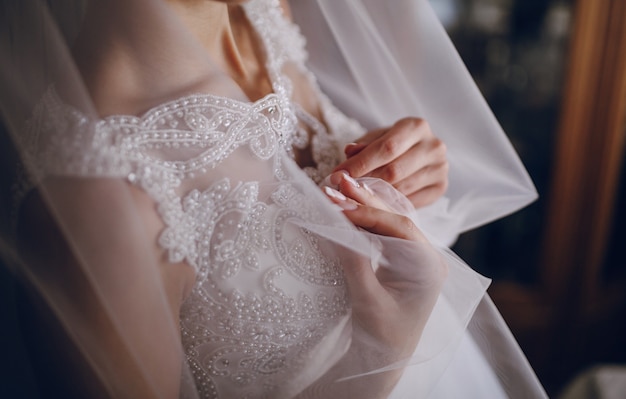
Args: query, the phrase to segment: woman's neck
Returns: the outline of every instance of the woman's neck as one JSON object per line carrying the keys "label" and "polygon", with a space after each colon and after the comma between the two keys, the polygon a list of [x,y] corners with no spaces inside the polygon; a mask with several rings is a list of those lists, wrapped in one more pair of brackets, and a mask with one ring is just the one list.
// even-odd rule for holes
{"label": "woman's neck", "polygon": [[[136,7],[144,2],[128,2],[124,0],[110,0],[106,2],[93,2],[86,14],[83,28],[73,49],[76,61],[97,109],[101,115],[121,113],[140,113],[178,93],[183,94],[191,90],[201,90],[209,76],[215,76],[215,66],[230,76],[251,99],[260,98],[272,89],[261,61],[262,56],[254,34],[241,7],[216,1],[172,0],[165,4],[154,3],[149,7]],[[172,11],[180,18],[172,17]]]}
{"label": "woman's neck", "polygon": [[184,24],[216,62],[229,65],[220,65],[240,75],[245,73],[241,56],[233,33],[237,28],[237,24],[244,22],[239,19],[232,21],[231,14],[237,14],[226,4],[218,1],[174,0],[168,0],[169,5],[181,19]]}
{"label": "woman's neck", "polygon": [[263,55],[257,38],[241,6],[234,4],[229,5],[218,1],[194,0],[169,0],[169,3],[181,18],[184,24],[202,44],[212,58],[220,68],[236,81],[249,98],[254,99],[261,97],[271,89],[263,61]]}

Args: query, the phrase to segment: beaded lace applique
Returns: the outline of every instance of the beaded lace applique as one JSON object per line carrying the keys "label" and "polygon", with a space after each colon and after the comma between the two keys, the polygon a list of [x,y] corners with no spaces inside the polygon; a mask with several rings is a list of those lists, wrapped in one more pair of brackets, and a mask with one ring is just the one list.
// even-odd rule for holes
{"label": "beaded lace applique", "polygon": [[[314,133],[311,139],[311,151],[316,167],[304,167],[305,172],[317,183],[321,182],[343,158],[343,148],[345,144],[363,135],[366,131],[359,123],[352,119],[348,118],[334,107],[330,100],[320,89],[315,77],[306,67],[307,54],[305,48],[305,39],[301,34],[298,27],[284,18],[278,0],[254,0],[245,4],[246,12],[266,47],[268,55],[268,70],[274,83],[274,90],[278,93],[284,93],[287,97],[291,98],[291,83],[287,77],[280,72],[286,62],[293,63],[306,78],[320,103],[320,107],[326,126],[309,114],[297,104],[293,104],[294,112],[300,123],[308,127]],[[341,138],[331,136],[327,130],[326,125],[331,132],[341,132]]]}
{"label": "beaded lace applique", "polygon": [[[293,182],[294,177],[285,170],[285,149],[310,145],[316,167],[304,169],[314,181],[321,181],[341,159],[342,145],[326,130],[345,133],[347,142],[364,131],[360,126],[336,110],[320,92],[314,79],[305,68],[304,40],[293,24],[284,19],[277,0],[253,0],[243,6],[266,48],[267,62],[274,92],[251,104],[212,95],[193,95],[157,106],[141,117],[113,116],[94,122],[62,102],[51,88],[33,114],[25,145],[37,168],[35,175],[54,175],[123,177],[149,194],[158,205],[158,211],[166,226],[159,236],[159,245],[167,250],[171,262],[186,262],[197,271],[197,282],[181,309],[182,343],[201,398],[232,397],[240,398],[278,397],[285,392],[283,385],[300,375],[322,339],[348,315],[348,299],[339,262],[326,247],[322,251],[320,238],[295,224],[294,220],[323,221],[314,200],[303,193]],[[295,63],[306,75],[319,96],[326,126],[291,101],[291,82],[281,71],[285,62]],[[303,125],[313,131],[310,144]],[[264,176],[262,180],[254,179],[255,172]]]}

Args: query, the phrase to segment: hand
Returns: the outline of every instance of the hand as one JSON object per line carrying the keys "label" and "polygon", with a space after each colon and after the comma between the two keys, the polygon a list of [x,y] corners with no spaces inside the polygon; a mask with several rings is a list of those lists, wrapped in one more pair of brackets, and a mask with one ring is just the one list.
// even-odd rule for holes
{"label": "hand", "polygon": [[368,189],[366,185],[361,185],[344,173],[336,172],[331,177],[331,183],[337,186],[340,192],[329,187],[323,188],[329,198],[343,209],[346,216],[356,225],[376,234],[395,238],[384,239],[383,254],[392,266],[397,255],[406,257],[400,263],[406,266],[405,270],[396,270],[392,267],[380,267],[374,272],[370,259],[359,256],[352,256],[342,260],[347,287],[351,295],[353,330],[351,345],[344,357],[319,379],[298,395],[298,399],[325,397],[352,397],[387,398],[402,375],[403,367],[367,375],[367,377],[344,380],[343,378],[370,372],[406,359],[412,355],[436,301],[447,272],[447,266],[409,218],[389,211],[384,202]]}
{"label": "hand", "polygon": [[364,136],[355,143],[348,144],[345,149],[347,160],[336,167],[335,171],[344,170],[354,177],[370,176],[382,179],[393,185],[409,199],[415,207],[422,207],[432,203],[445,193],[448,185],[448,171],[449,167],[446,157],[446,146],[441,140],[434,136],[427,122],[418,118],[406,118],[398,121],[392,127],[371,131]]}
{"label": "hand", "polygon": [[[368,259],[363,259],[359,262],[344,262],[344,272],[352,303],[354,320],[365,333],[372,336],[401,358],[411,354],[417,343],[439,294],[447,273],[447,266],[440,256],[430,245],[422,233],[408,217],[391,212],[385,207],[384,202],[364,186],[344,173],[337,172],[330,177],[337,184],[339,191],[326,186],[324,190],[331,200],[342,208],[346,217],[356,225],[375,234],[402,239],[388,241],[387,248],[383,248],[383,254],[392,265],[388,267],[380,267],[374,272]],[[401,266],[393,263],[400,255],[404,258]]]}

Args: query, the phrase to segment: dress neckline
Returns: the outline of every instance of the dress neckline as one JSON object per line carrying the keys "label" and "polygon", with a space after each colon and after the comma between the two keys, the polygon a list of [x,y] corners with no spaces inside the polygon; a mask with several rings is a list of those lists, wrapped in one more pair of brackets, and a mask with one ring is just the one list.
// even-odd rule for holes
{"label": "dress neckline", "polygon": [[[166,112],[178,109],[183,109],[188,106],[201,105],[220,105],[244,112],[258,110],[266,107],[268,103],[279,104],[281,99],[277,94],[273,92],[269,93],[255,101],[239,100],[229,97],[222,96],[209,93],[202,93],[198,92],[184,95],[151,107],[144,112],[138,115],[126,114],[113,114],[100,118],[98,122],[107,124],[112,123],[136,123],[142,125],[149,124]],[[55,90],[54,94],[58,99],[58,95]]]}
{"label": "dress neckline", "polygon": [[[197,99],[206,99],[206,103],[230,105],[243,111],[253,110],[263,108],[263,104],[273,102],[285,104],[285,101],[291,101],[291,81],[281,70],[284,58],[278,57],[266,30],[262,29],[259,18],[254,18],[254,14],[260,11],[259,7],[264,1],[252,0],[241,6],[250,24],[258,38],[258,44],[263,47],[264,58],[261,62],[265,68],[272,91],[255,100],[250,99],[245,92],[232,78],[231,81],[243,98],[239,99],[201,91],[192,91],[163,102],[158,103],[137,114],[123,113],[115,113],[97,118],[99,123],[105,123],[120,121],[133,121],[147,122],[158,116],[164,111],[170,110],[174,107],[178,108],[182,105]],[[63,104],[64,102],[53,85],[52,95]],[[273,1],[265,1],[267,7],[276,7]],[[317,118],[302,110],[316,120],[321,123]],[[80,114],[79,109],[74,110]]]}

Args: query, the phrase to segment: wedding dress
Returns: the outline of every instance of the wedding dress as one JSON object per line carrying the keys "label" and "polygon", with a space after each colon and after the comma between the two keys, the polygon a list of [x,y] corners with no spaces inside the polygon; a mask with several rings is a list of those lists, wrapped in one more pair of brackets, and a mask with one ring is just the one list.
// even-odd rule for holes
{"label": "wedding dress", "polygon": [[[16,197],[18,205],[36,186],[43,194],[121,338],[133,352],[133,346],[154,344],[152,334],[143,333],[167,330],[179,331],[183,350],[180,395],[200,398],[289,398],[301,394],[303,397],[327,397],[328,386],[343,381],[357,381],[396,368],[407,368],[391,397],[425,397],[443,392],[436,384],[456,383],[470,388],[461,392],[479,392],[493,397],[524,394],[535,398],[544,395],[541,388],[496,310],[486,297],[487,282],[441,246],[437,257],[426,247],[414,252],[399,240],[371,235],[354,228],[328,200],[317,186],[343,158],[343,147],[364,133],[366,128],[338,110],[319,88],[315,77],[308,69],[305,40],[298,27],[284,17],[277,0],[253,0],[244,4],[246,15],[261,41],[273,92],[252,103],[232,84],[224,82],[225,76],[212,77],[212,89],[198,93],[195,89],[178,96],[173,94],[139,115],[113,115],[100,118],[82,105],[83,94],[69,93],[60,81],[48,86],[29,118],[25,129],[9,126],[26,170]],[[357,258],[370,258],[374,267],[387,267],[418,283],[427,281],[440,261],[450,270],[443,290],[413,356],[403,359],[388,359],[352,325],[351,300],[345,287],[341,263]],[[141,285],[162,284],[149,265],[156,260],[151,254],[150,237],[141,237],[141,228],[122,231],[117,224],[107,226],[106,219],[122,213],[105,198],[70,198],[74,192],[49,188],[46,182],[55,178],[98,179],[112,182],[107,191],[116,197],[126,197],[128,184],[146,193],[155,204],[163,226],[156,238],[169,263],[191,266],[197,279],[180,310],[180,319],[172,321],[164,305],[155,304],[142,294]],[[83,317],[43,272],[31,270],[15,251],[4,251],[7,259],[17,259],[18,267],[44,295],[98,375],[111,366],[98,361],[107,354],[90,341],[91,331],[84,326]],[[127,303],[118,300],[118,292],[126,286],[123,268],[110,267],[138,259],[147,274],[138,278],[137,310],[161,306],[163,318],[143,325],[141,313],[126,314]],[[319,101],[322,120],[318,120],[292,99],[293,83],[285,69],[294,67],[303,76]],[[357,341],[373,351],[364,350],[359,363],[348,364],[329,380],[323,378]],[[315,165],[300,169],[294,160],[294,150],[309,148]],[[458,377],[472,369],[488,385],[472,391],[471,382]],[[385,198],[394,199],[399,194],[383,182],[371,184],[375,191]],[[71,217],[70,203],[81,202],[89,210],[78,221]],[[428,212],[415,216],[409,204],[396,210],[412,215],[423,226],[428,225]],[[433,226],[431,236],[436,241],[449,241],[460,229],[438,236]],[[488,339],[494,353],[484,353],[488,345],[476,345],[475,339]],[[120,236],[118,246],[107,247],[109,239],[96,237]],[[114,395],[119,388],[114,381],[104,381]],[[466,333],[468,324],[479,332],[473,339]],[[138,367],[147,374],[151,371],[138,356]],[[142,331],[145,344],[134,340],[136,331]],[[493,369],[507,356],[504,369]],[[137,208],[127,201],[121,207]],[[368,396],[356,388],[353,394]],[[149,382],[160,375],[148,375]]]}

